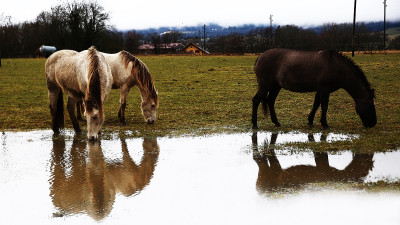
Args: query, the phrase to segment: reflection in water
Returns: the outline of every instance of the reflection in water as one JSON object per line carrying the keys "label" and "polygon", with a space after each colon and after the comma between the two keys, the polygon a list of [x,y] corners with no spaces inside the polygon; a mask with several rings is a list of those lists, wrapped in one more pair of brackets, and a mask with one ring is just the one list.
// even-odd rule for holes
{"label": "reflection in water", "polygon": [[116,193],[121,193],[126,196],[130,196],[135,194],[142,190],[150,181],[153,175],[159,154],[159,148],[156,139],[145,138],[143,141],[143,156],[140,165],[137,165],[130,156],[125,140],[121,138],[121,144],[123,157],[121,162],[106,163],[100,141],[87,141],[74,136],[72,145],[69,155],[66,148],[65,137],[56,135],[53,139],[53,153],[51,162],[52,166],[51,170],[52,174],[51,185],[51,197],[54,205],[60,212],[53,216],[60,216],[79,213],[86,213],[96,220],[100,220],[106,217],[111,212],[113,204],[115,200]]}
{"label": "reflection in water", "polygon": [[[258,148],[257,134],[255,131],[252,136],[253,150],[253,158],[256,162],[259,168],[258,176],[256,184],[257,189],[260,193],[285,191],[289,188],[299,189],[304,185],[312,183],[327,182],[362,182],[362,179],[367,176],[369,172],[373,167],[373,154],[361,154],[355,153],[351,162],[345,169],[339,170],[329,165],[328,154],[325,152],[313,152],[316,166],[302,165],[293,166],[283,170],[273,148],[278,136],[277,132],[272,134],[270,144],[265,143],[264,148],[261,152]],[[314,141],[313,135],[309,134],[308,138],[310,142]],[[325,141],[327,136],[321,135],[321,141]]]}

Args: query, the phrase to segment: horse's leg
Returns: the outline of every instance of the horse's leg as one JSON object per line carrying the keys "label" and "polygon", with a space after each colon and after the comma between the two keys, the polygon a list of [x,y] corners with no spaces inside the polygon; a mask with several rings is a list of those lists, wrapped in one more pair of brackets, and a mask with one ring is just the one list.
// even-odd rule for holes
{"label": "horse's leg", "polygon": [[78,133],[81,132],[78,121],[75,115],[75,108],[78,101],[78,99],[77,98],[73,98],[69,96],[68,99],[67,107],[69,114],[71,120],[73,125],[74,130]]}
{"label": "horse's leg", "polygon": [[127,85],[123,85],[125,86],[121,86],[120,91],[120,108],[118,114],[118,116],[120,120],[121,124],[125,126],[126,124],[125,114],[126,104],[126,99],[129,92],[129,89]]}
{"label": "horse's leg", "polygon": [[322,113],[321,114],[321,118],[320,122],[324,129],[328,129],[330,128],[327,123],[327,118],[326,118],[328,107],[329,97],[330,93],[328,92],[326,93],[320,93],[320,100]]}
{"label": "horse's leg", "polygon": [[268,159],[271,170],[275,172],[276,173],[278,173],[283,170],[282,169],[278,159],[277,159],[274,148],[270,148],[270,146],[275,145],[278,135],[278,133],[272,133],[271,138],[270,144],[268,146],[266,145],[264,146],[268,149],[264,149],[264,154],[265,154],[267,159]]}
{"label": "horse's leg", "polygon": [[314,126],[313,122],[315,115],[316,112],[320,105],[320,95],[319,91],[317,91],[315,97],[312,110],[311,111],[308,117],[308,121],[309,121],[308,125],[310,126]]}
{"label": "horse's leg", "polygon": [[329,161],[328,156],[326,152],[314,152],[314,157],[316,165],[316,167],[322,170],[326,170],[323,172],[328,172],[326,171],[330,168],[329,164]]}
{"label": "horse's leg", "polygon": [[[252,113],[252,119],[253,129],[258,129],[257,120],[257,113],[259,105],[264,98],[265,100],[267,93],[261,93],[259,90],[255,95],[252,100],[253,104]],[[266,108],[265,110],[267,110]]]}
{"label": "horse's leg", "polygon": [[81,115],[82,109],[83,111],[83,107],[82,103],[83,105],[82,99],[79,99],[76,104],[76,108],[77,116],[78,121],[83,121],[83,119]]}
{"label": "horse's leg", "polygon": [[252,100],[253,104],[252,113],[252,123],[253,127],[251,128],[255,129],[258,129],[257,120],[257,115],[258,107],[261,102],[261,100],[259,96],[258,95],[258,91],[255,96],[254,96]]}
{"label": "horse's leg", "polygon": [[55,133],[59,133],[60,129],[64,128],[64,117],[63,100],[62,89],[54,85],[48,84],[48,88],[49,90],[48,94],[49,100],[49,105],[52,122],[52,129]]}
{"label": "horse's leg", "polygon": [[281,125],[278,121],[275,111],[274,107],[276,99],[279,93],[280,89],[281,88],[277,88],[270,91],[268,96],[266,100],[268,105],[271,116],[271,120],[275,125],[276,127],[280,127]]}

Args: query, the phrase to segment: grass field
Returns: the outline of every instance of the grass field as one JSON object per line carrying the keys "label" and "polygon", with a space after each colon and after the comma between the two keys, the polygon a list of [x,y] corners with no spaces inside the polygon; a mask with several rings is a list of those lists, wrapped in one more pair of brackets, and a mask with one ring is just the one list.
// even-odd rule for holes
{"label": "grass field", "polygon": [[[140,110],[140,96],[137,88],[132,89],[128,97],[126,116],[128,126],[120,126],[117,115],[119,104],[119,90],[113,90],[106,103],[106,119],[103,128],[103,134],[119,131],[127,131],[132,136],[154,135],[161,136],[170,136],[187,134],[196,135],[225,132],[251,132],[251,100],[256,91],[256,81],[253,69],[256,56],[206,56],[202,57],[182,56],[142,56],[140,57],[148,66],[159,94],[160,104],[158,111],[158,119],[154,125],[146,125]],[[333,130],[324,131],[318,123],[320,110],[316,114],[316,127],[312,128],[307,127],[307,115],[311,109],[314,93],[298,94],[282,90],[276,102],[277,116],[283,126],[275,129],[269,118],[266,119],[259,110],[259,126],[261,130],[278,131],[329,132],[359,134],[360,138],[351,142],[294,144],[300,148],[304,146],[322,150],[349,149],[364,151],[384,151],[400,148],[400,54],[379,54],[369,55],[356,55],[354,60],[364,71],[369,81],[376,90],[376,106],[378,122],[375,128],[364,129],[354,109],[354,102],[345,91],[339,90],[331,95],[328,113],[328,123]],[[44,69],[45,59],[2,59],[2,66],[0,70],[0,130],[17,130],[50,129],[50,118]],[[66,113],[66,127],[71,128],[72,126]]]}

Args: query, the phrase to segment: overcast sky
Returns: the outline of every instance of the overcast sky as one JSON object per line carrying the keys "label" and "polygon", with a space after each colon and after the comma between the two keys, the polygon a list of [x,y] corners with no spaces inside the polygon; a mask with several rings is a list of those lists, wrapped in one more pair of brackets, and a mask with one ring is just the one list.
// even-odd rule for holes
{"label": "overcast sky", "polygon": [[[163,26],[172,27],[178,27],[212,23],[217,23],[224,26],[229,26],[246,24],[269,25],[269,15],[273,14],[273,23],[283,25],[289,24],[302,25],[318,25],[328,22],[352,22],[354,2],[353,0],[237,0],[224,1],[212,0],[198,0],[194,1],[188,0],[98,0],[97,2],[104,7],[105,11],[109,12],[111,17],[110,24],[121,30],[155,28]],[[0,15],[11,16],[14,23],[34,20],[41,11],[49,11],[51,7],[66,1],[64,0],[0,0]],[[383,0],[357,0],[357,21],[378,21],[383,20]],[[387,0],[387,20],[400,20],[400,0]]]}

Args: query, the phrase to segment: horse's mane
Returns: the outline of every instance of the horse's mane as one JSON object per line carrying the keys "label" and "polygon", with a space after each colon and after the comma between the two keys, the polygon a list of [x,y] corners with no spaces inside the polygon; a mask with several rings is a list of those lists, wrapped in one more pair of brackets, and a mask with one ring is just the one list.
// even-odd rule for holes
{"label": "horse's mane", "polygon": [[350,58],[336,51],[330,50],[329,52],[331,55],[334,54],[338,56],[339,58],[343,59],[345,63],[351,66],[355,70],[356,74],[361,80],[369,92],[371,97],[374,98],[375,98],[375,90],[371,88],[371,86],[364,73],[358,65]]}
{"label": "horse's mane", "polygon": [[101,92],[100,74],[99,71],[99,60],[98,53],[95,47],[93,46],[88,49],[87,56],[88,61],[89,59],[88,85],[85,97],[85,104],[88,111],[92,111],[93,107],[97,108],[100,112],[102,115]]}
{"label": "horse's mane", "polygon": [[148,97],[152,97],[156,103],[157,105],[158,103],[158,97],[157,92],[154,86],[152,78],[146,65],[139,59],[134,56],[130,53],[126,51],[121,51],[120,53],[122,57],[126,68],[131,61],[133,64],[133,66],[131,71],[131,75],[136,78],[137,82],[137,83],[145,92],[147,96]]}

